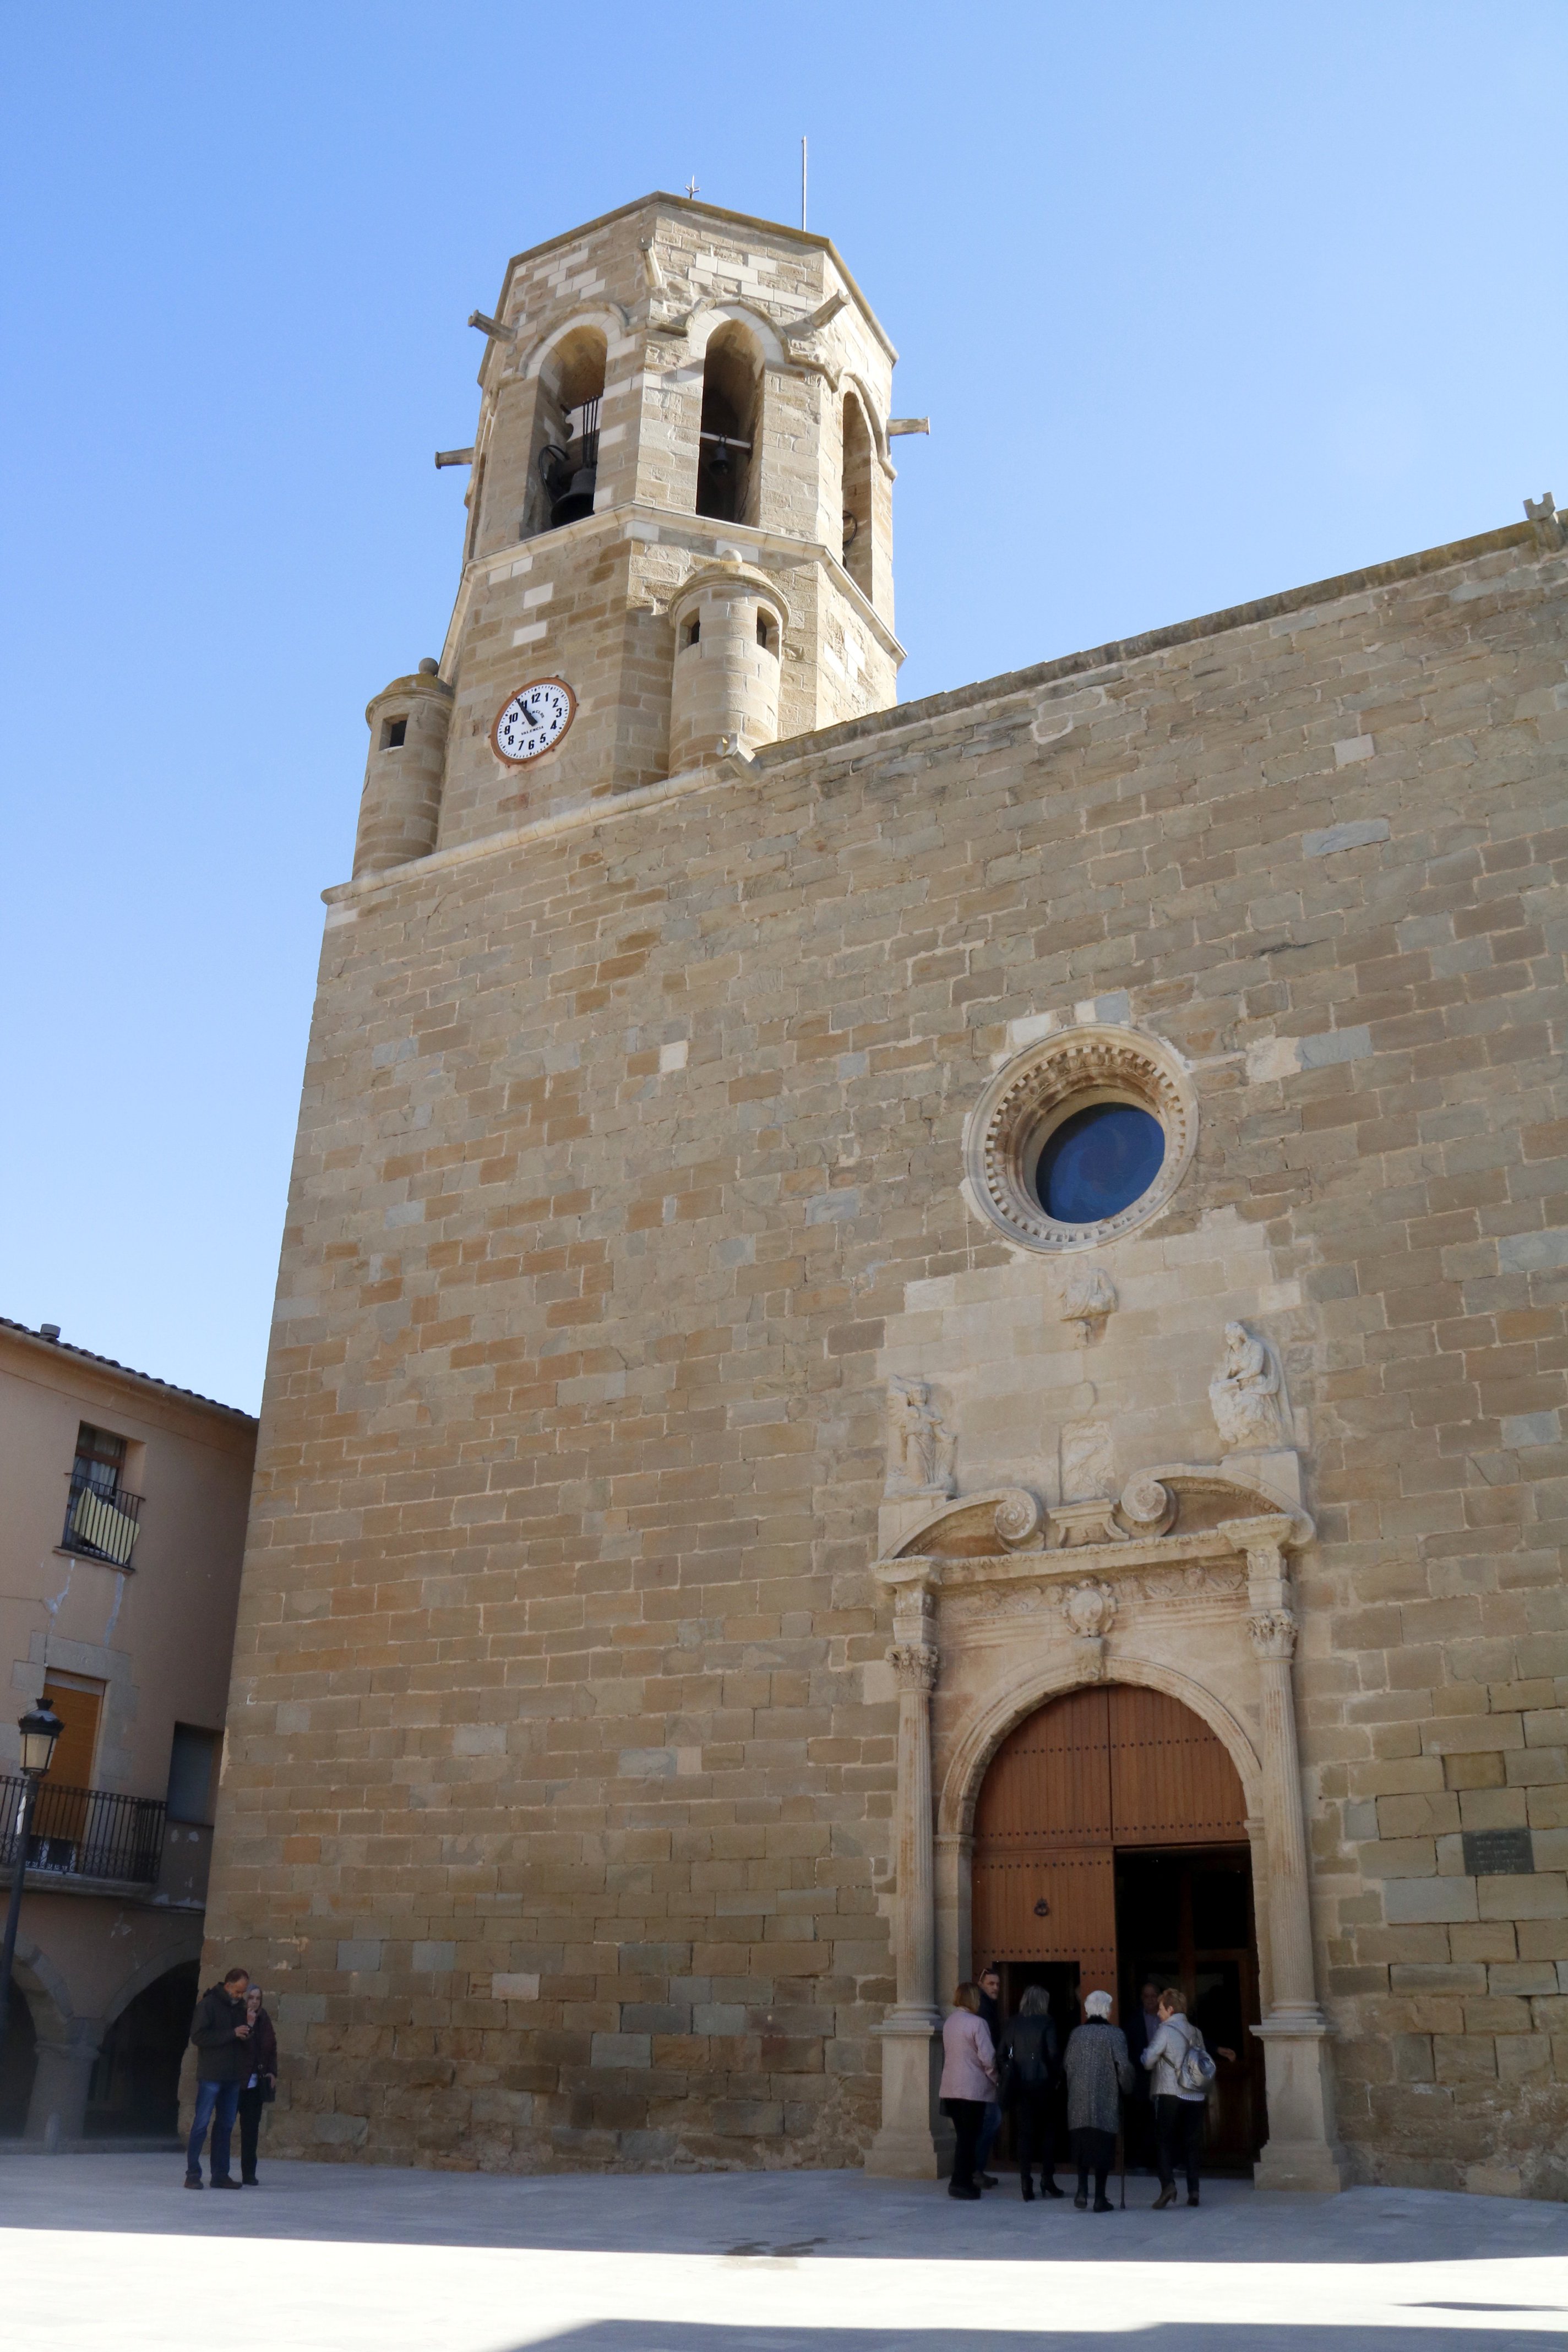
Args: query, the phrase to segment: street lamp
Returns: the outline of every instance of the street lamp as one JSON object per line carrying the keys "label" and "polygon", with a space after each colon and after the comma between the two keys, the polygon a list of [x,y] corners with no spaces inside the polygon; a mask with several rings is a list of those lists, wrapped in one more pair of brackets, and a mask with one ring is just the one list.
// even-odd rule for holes
{"label": "street lamp", "polygon": [[47,1772],[63,1725],[49,1706],[44,1697],[19,1719],[20,1759],[23,1790],[15,1818],[11,1885],[3,1945],[0,1950],[0,2053],[4,2048],[11,1991],[14,1958],[33,1816],[39,1785]]}

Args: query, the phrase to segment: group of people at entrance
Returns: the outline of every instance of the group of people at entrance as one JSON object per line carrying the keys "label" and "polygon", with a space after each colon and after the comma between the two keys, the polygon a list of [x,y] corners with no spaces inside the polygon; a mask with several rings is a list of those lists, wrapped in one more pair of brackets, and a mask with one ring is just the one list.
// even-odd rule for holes
{"label": "group of people at entrance", "polygon": [[987,2166],[1006,2110],[1013,2112],[1023,2199],[1033,2202],[1037,2166],[1044,2198],[1064,2196],[1055,2180],[1055,2113],[1058,2086],[1065,2080],[1070,2152],[1079,2171],[1075,2206],[1087,2210],[1092,2178],[1094,2211],[1112,2210],[1106,2189],[1125,2121],[1123,2103],[1145,2084],[1160,2189],[1155,2210],[1175,2203],[1177,2168],[1185,2174],[1189,2207],[1199,2203],[1199,2160],[1205,2100],[1216,2069],[1178,1989],[1146,1985],[1134,2032],[1142,2083],[1123,2030],[1111,2022],[1111,1994],[1091,1990],[1083,2002],[1084,2015],[1061,2053],[1047,1992],[1037,1985],[1025,1991],[1016,2015],[1002,2023],[1000,1973],[993,1969],[955,1989],[953,2010],[944,2024],[941,2104],[953,2125],[956,2147],[949,2195],[973,2201],[999,2183]]}
{"label": "group of people at entrance", "polygon": [[[202,2189],[202,2152],[210,2129],[210,2184],[216,2190],[258,2185],[258,2158],[262,2110],[275,2097],[278,2061],[277,2037],[259,1989],[252,1985],[247,1969],[236,1967],[203,1995],[193,2016],[189,2037],[197,2051],[195,2108],[187,2147],[185,2188]],[[241,2177],[237,2182],[230,2172],[231,2138],[237,2118],[241,2131]]]}

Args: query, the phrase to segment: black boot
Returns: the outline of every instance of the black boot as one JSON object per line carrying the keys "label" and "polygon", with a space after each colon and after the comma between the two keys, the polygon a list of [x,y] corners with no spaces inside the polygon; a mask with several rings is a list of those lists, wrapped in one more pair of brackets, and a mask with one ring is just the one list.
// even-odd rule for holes
{"label": "black boot", "polygon": [[1036,2193],[1030,2173],[1026,2170],[1021,2173],[1021,2193],[1023,2201],[1034,2201]]}
{"label": "black boot", "polygon": [[1042,2174],[1040,2192],[1043,2198],[1061,2200],[1067,2194],[1057,2184],[1053,2176],[1048,2173]]}

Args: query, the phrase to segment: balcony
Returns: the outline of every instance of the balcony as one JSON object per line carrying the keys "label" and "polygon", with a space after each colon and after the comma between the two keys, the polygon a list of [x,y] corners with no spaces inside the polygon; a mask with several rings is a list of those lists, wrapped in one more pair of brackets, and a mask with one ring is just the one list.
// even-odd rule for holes
{"label": "balcony", "polygon": [[78,1473],[72,1475],[60,1549],[125,1569],[130,1567],[139,1530],[138,1523],[142,1498],[118,1487],[108,1489]]}
{"label": "balcony", "polygon": [[[63,1884],[86,1879],[148,1886],[158,1879],[163,1861],[165,1803],[162,1801],[63,1786],[46,1780],[39,1789],[27,1845],[26,1873],[58,1874]],[[0,1776],[0,1869],[13,1869],[17,1858],[19,1822],[26,1784],[20,1776]]]}

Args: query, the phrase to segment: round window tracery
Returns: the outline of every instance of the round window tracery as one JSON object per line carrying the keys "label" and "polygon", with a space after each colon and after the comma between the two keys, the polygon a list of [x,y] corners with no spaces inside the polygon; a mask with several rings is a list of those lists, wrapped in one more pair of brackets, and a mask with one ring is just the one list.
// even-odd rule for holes
{"label": "round window tracery", "polygon": [[990,1081],[966,1129],[965,1158],[969,1191],[976,1207],[1009,1241],[1032,1250],[1054,1253],[1097,1246],[1155,1215],[1167,1204],[1186,1169],[1195,1142],[1195,1097],[1181,1058],[1163,1041],[1132,1031],[1093,1024],[1061,1032],[1026,1049]]}

